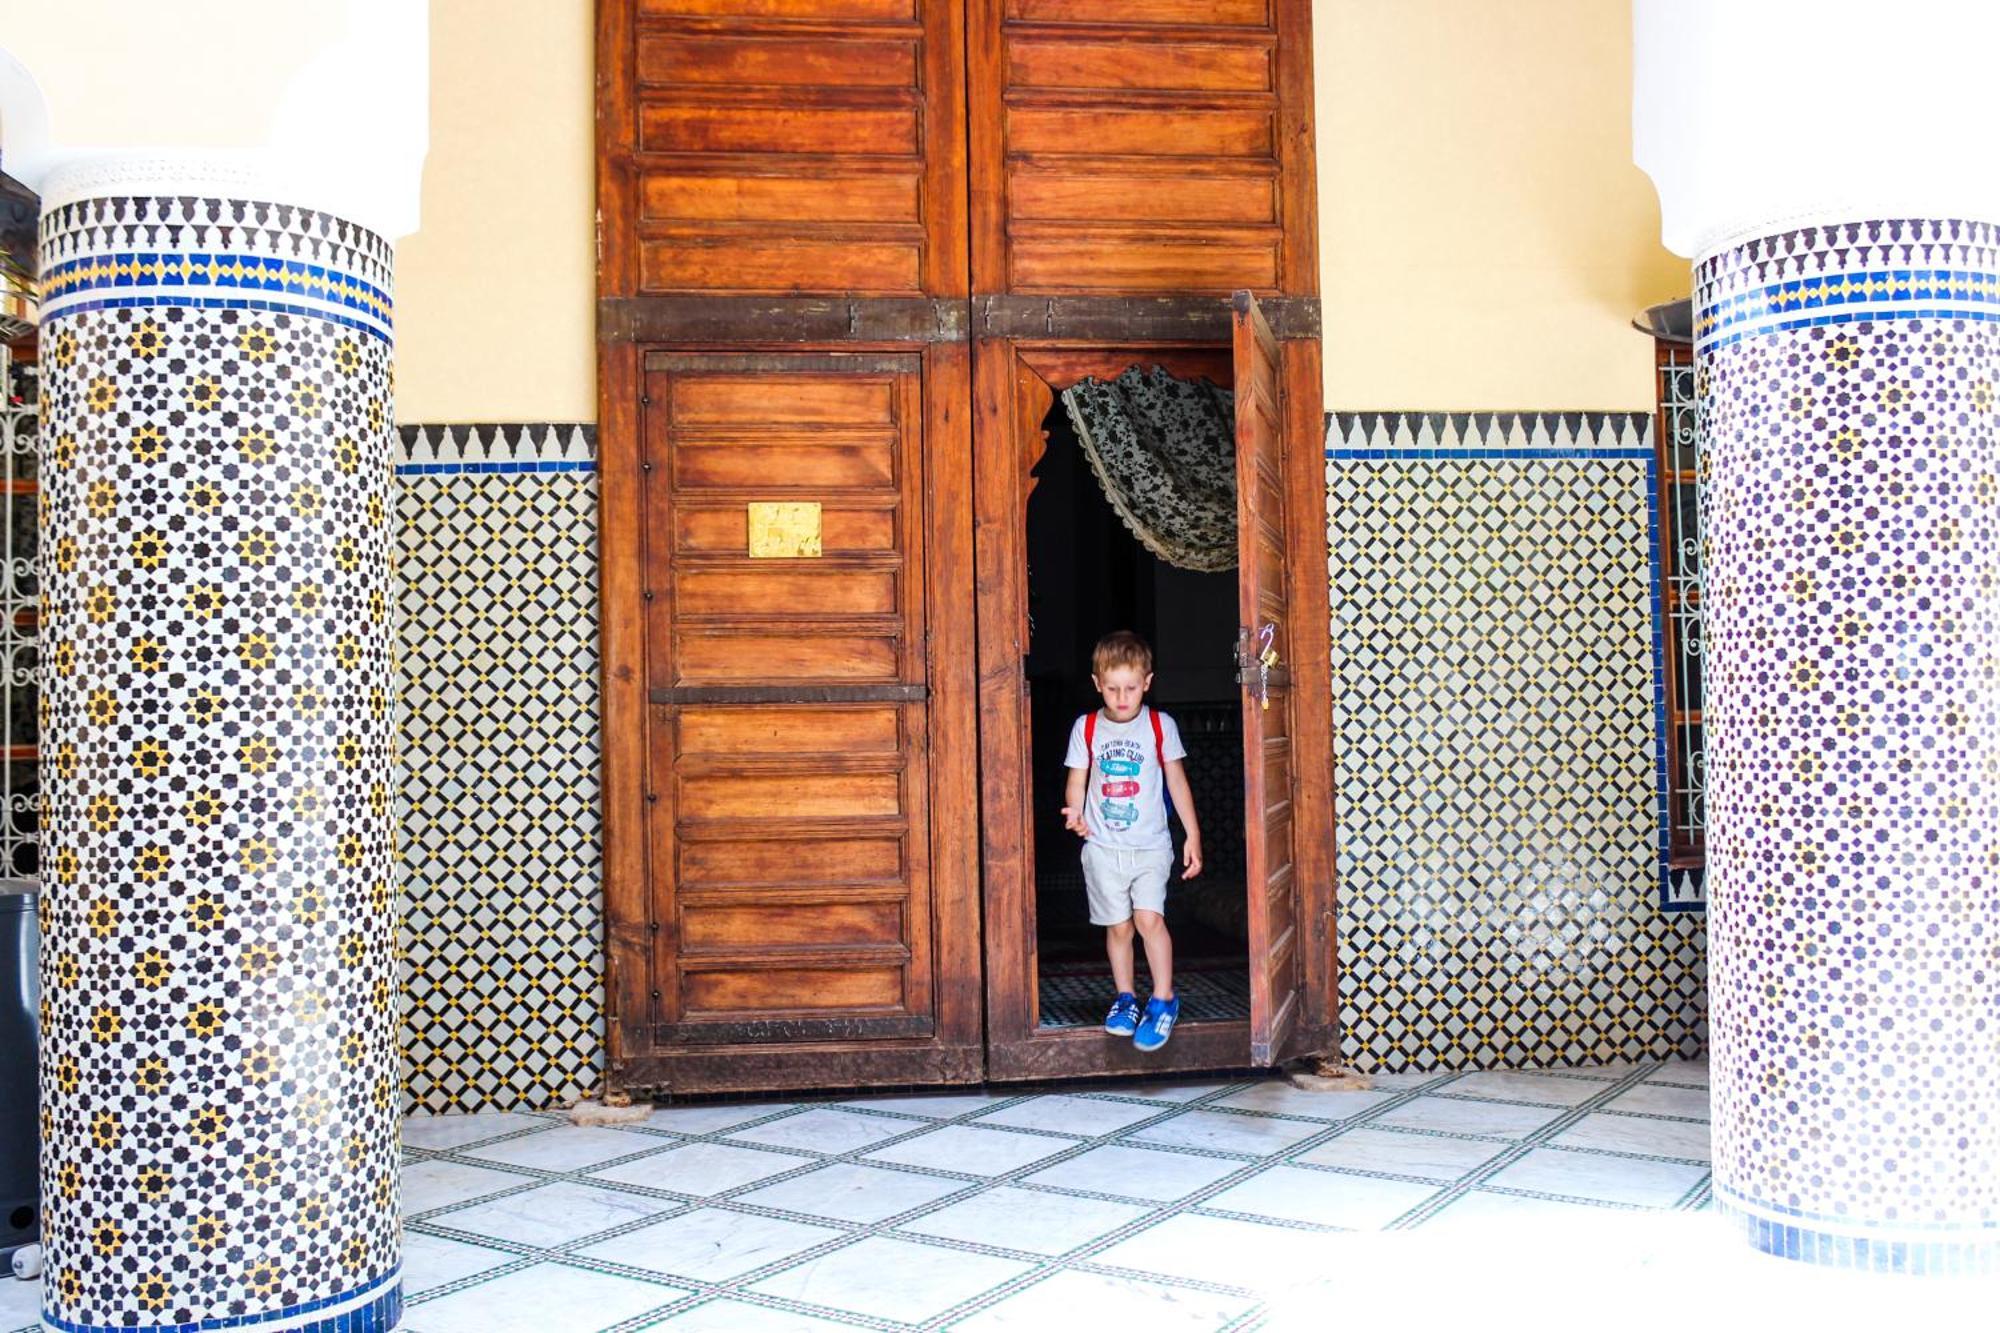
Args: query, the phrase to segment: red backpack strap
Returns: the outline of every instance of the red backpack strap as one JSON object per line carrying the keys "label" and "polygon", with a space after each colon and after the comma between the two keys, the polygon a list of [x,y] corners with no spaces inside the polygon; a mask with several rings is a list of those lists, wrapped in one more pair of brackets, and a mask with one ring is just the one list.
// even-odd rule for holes
{"label": "red backpack strap", "polygon": [[1151,722],[1151,726],[1156,745],[1156,756],[1163,773],[1165,764],[1163,727],[1156,710],[1148,707],[1147,711]]}
{"label": "red backpack strap", "polygon": [[1085,735],[1087,754],[1087,769],[1094,766],[1095,757],[1094,746],[1094,739],[1096,710],[1092,709],[1086,716],[1085,723]]}

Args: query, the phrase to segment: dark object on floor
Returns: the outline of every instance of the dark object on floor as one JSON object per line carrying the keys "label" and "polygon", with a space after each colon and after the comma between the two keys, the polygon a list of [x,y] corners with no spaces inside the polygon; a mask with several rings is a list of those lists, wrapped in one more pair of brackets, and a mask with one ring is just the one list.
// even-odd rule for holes
{"label": "dark object on floor", "polygon": [[[1039,977],[1040,1028],[1095,1027],[1102,1024],[1115,990],[1107,969],[1061,975],[1044,970]],[[1180,1022],[1238,1020],[1249,1017],[1249,983],[1247,967],[1176,971],[1176,991],[1181,1003]],[[1140,980],[1140,994],[1145,992],[1143,973]]]}
{"label": "dark object on floor", "polygon": [[1337,1058],[1323,1055],[1309,1055],[1286,1063],[1282,1069],[1288,1081],[1294,1086],[1303,1090],[1321,1092],[1348,1092],[1370,1090],[1373,1085],[1370,1076],[1341,1065]]}
{"label": "dark object on floor", "polygon": [[15,1250],[36,1242],[39,1232],[38,1136],[38,1018],[39,998],[36,887],[33,881],[0,880],[0,1072],[0,1196],[0,1272],[5,1272]]}

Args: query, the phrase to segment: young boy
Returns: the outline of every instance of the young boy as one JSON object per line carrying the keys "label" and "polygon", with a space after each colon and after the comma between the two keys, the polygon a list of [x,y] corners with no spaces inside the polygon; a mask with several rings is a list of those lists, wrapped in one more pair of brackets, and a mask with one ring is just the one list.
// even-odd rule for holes
{"label": "young boy", "polygon": [[[1202,867],[1200,832],[1183,761],[1186,753],[1173,718],[1145,706],[1142,699],[1152,683],[1152,652],[1138,635],[1121,630],[1101,638],[1092,655],[1092,680],[1105,706],[1076,720],[1068,744],[1064,825],[1085,838],[1082,861],[1092,923],[1107,928],[1107,952],[1118,993],[1103,1025],[1111,1035],[1131,1035],[1138,1050],[1153,1051],[1165,1045],[1180,1012],[1172,981],[1172,943],[1162,915],[1173,858],[1164,797],[1170,795],[1185,830],[1183,878],[1194,879]],[[1135,996],[1133,941],[1135,930],[1144,940],[1152,990],[1142,1017]]]}

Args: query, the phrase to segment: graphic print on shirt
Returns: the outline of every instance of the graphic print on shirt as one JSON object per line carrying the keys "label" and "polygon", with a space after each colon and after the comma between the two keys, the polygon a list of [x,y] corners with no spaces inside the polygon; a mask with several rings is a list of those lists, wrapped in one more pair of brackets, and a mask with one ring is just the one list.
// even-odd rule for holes
{"label": "graphic print on shirt", "polygon": [[1121,833],[1132,828],[1138,821],[1140,813],[1137,803],[1132,800],[1141,790],[1138,778],[1145,762],[1145,750],[1135,739],[1111,738],[1101,742],[1098,753],[1098,768],[1104,780],[1100,783],[1098,812],[1106,832]]}

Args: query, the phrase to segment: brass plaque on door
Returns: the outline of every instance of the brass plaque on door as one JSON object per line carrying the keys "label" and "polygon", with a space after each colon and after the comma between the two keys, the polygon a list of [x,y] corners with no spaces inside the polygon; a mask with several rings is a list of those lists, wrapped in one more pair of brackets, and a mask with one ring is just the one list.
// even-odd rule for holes
{"label": "brass plaque on door", "polygon": [[749,502],[748,507],[748,555],[753,558],[816,558],[822,555],[821,506],[819,502]]}

